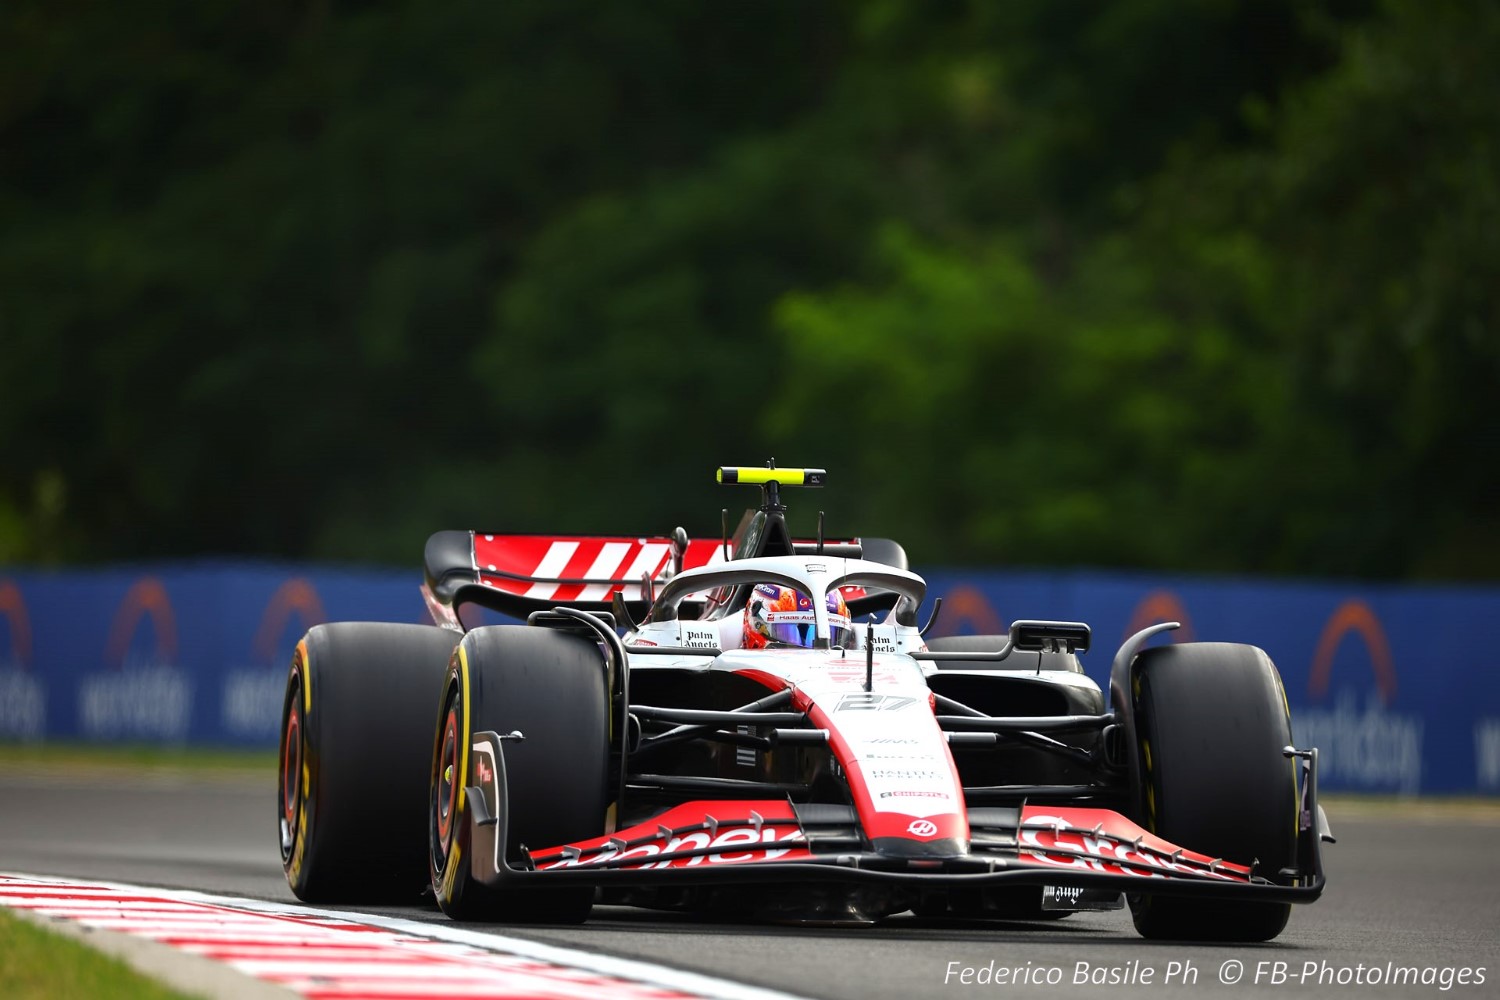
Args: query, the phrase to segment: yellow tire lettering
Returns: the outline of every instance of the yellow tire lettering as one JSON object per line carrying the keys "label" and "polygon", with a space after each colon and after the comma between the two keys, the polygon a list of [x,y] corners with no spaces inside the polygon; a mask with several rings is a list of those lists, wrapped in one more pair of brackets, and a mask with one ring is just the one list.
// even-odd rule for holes
{"label": "yellow tire lettering", "polygon": [[310,671],[306,668],[309,660],[305,638],[297,643],[295,659],[293,660],[303,663],[302,678],[304,713],[310,713],[312,708]]}
{"label": "yellow tire lettering", "polygon": [[450,853],[445,865],[441,888],[442,898],[451,902],[454,898],[455,884],[462,854],[461,847],[455,838],[450,849]]}

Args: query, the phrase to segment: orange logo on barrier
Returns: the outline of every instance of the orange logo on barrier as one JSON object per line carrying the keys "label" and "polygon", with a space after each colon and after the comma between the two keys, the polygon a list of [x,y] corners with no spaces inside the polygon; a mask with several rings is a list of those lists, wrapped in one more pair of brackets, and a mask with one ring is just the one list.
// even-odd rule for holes
{"label": "orange logo on barrier", "polygon": [[111,628],[106,649],[106,662],[118,666],[123,665],[124,659],[141,620],[149,615],[155,632],[157,654],[165,664],[175,661],[177,653],[177,639],[174,614],[164,585],[155,577],[143,577],[130,587],[120,605]]}
{"label": "orange logo on barrier", "polygon": [[984,596],[974,587],[960,586],[944,601],[943,610],[942,635],[958,634],[959,625],[970,624],[977,634],[986,635],[1004,634],[1008,629]]}
{"label": "orange logo on barrier", "polygon": [[23,669],[29,664],[31,657],[31,636],[28,612],[19,588],[14,582],[7,580],[0,583],[0,614],[9,622],[10,646],[15,665]]}
{"label": "orange logo on barrier", "polygon": [[1351,598],[1340,605],[1330,617],[1320,637],[1309,679],[1309,693],[1316,698],[1327,694],[1335,654],[1344,635],[1352,631],[1363,639],[1368,652],[1382,702],[1388,705],[1393,701],[1397,687],[1397,679],[1386,636],[1374,611],[1362,600]]}
{"label": "orange logo on barrier", "polygon": [[326,620],[324,609],[312,583],[304,577],[287,579],[275,592],[268,603],[253,643],[253,650],[258,662],[270,663],[275,659],[277,643],[293,613],[299,615],[305,627],[309,628]]}
{"label": "orange logo on barrier", "polygon": [[1168,590],[1156,590],[1144,596],[1134,609],[1123,637],[1127,638],[1152,625],[1174,621],[1181,623],[1180,629],[1167,631],[1161,636],[1170,642],[1181,641],[1193,641],[1194,635],[1191,619],[1185,607],[1176,594]]}

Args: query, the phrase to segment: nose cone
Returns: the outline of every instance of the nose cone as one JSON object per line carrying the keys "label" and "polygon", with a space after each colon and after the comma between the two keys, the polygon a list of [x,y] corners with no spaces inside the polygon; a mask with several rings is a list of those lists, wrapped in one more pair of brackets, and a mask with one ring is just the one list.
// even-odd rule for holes
{"label": "nose cone", "polygon": [[808,710],[817,727],[829,729],[829,744],[843,770],[866,838],[875,852],[892,858],[942,860],[968,856],[970,835],[963,789],[947,740],[936,719],[925,681],[918,675],[908,684],[894,674],[876,691],[842,690],[818,699]]}

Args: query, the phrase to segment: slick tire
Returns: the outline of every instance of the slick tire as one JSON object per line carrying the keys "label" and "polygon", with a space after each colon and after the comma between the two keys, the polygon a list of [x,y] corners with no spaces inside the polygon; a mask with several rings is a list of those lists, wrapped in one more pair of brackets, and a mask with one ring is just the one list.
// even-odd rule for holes
{"label": "slick tire", "polygon": [[428,827],[431,883],[441,910],[454,919],[536,923],[580,923],[587,919],[595,896],[593,887],[522,889],[487,886],[473,877],[469,866],[471,813],[464,786],[476,784],[471,746],[474,732],[521,733],[525,739],[502,742],[505,793],[499,805],[508,834],[508,860],[519,861],[522,846],[536,850],[603,835],[608,803],[610,700],[604,659],[595,643],[573,634],[532,626],[498,626],[477,629],[463,636],[446,676],[431,757]]}
{"label": "slick tire", "polygon": [[[1191,643],[1147,649],[1134,664],[1133,692],[1145,826],[1168,841],[1205,855],[1255,867],[1254,874],[1273,879],[1295,860],[1298,807],[1294,762],[1281,753],[1292,742],[1287,704],[1279,675],[1265,652],[1253,646],[1222,643]],[[1286,927],[1290,904],[1133,895],[1128,898],[1136,928],[1145,938],[1249,942],[1271,940]]]}
{"label": "slick tire", "polygon": [[289,671],[282,713],[278,791],[278,821],[281,856],[289,886],[299,899],[315,903],[408,901],[419,898],[426,885],[426,803],[431,744],[431,711],[458,634],[431,626],[382,623],[340,623],[314,626],[297,645]]}

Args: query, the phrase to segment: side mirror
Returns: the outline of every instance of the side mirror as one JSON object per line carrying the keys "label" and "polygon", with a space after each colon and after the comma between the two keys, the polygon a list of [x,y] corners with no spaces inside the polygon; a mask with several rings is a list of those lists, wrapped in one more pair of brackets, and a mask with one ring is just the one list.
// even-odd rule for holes
{"label": "side mirror", "polygon": [[1026,651],[1068,652],[1085,652],[1090,648],[1091,630],[1087,624],[1078,622],[1019,620],[1012,623],[1009,630],[1009,639],[1015,649]]}

